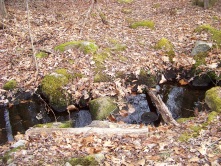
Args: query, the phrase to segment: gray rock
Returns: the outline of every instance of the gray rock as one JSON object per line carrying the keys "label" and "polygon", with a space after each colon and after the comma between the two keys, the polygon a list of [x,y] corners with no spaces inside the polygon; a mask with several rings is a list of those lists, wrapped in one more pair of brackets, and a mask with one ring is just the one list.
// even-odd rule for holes
{"label": "gray rock", "polygon": [[173,118],[178,118],[181,114],[182,105],[183,101],[184,88],[180,87],[176,87],[172,88],[172,89],[168,95],[168,99],[166,103],[166,104],[168,108],[172,114]]}
{"label": "gray rock", "polygon": [[66,161],[65,166],[73,166],[68,162],[67,163]]}
{"label": "gray rock", "polygon": [[152,112],[146,112],[144,113],[143,113],[141,117],[142,123],[144,123],[146,125],[150,124],[158,119],[158,115],[156,113]]}
{"label": "gray rock", "polygon": [[98,161],[99,163],[103,163],[102,162],[105,158],[104,154],[100,153],[96,154],[93,155],[96,161]]}
{"label": "gray rock", "polygon": [[22,146],[24,146],[25,145],[27,141],[25,140],[20,140],[18,141],[11,146],[12,148],[16,148]]}
{"label": "gray rock", "polygon": [[207,74],[195,77],[193,81],[192,80],[192,85],[196,87],[205,87],[209,86],[211,82],[211,78],[207,75],[205,75]]}
{"label": "gray rock", "polygon": [[87,110],[80,110],[77,114],[77,119],[75,121],[75,127],[84,127],[90,124],[91,124],[92,120],[90,112]]}
{"label": "gray rock", "polygon": [[192,56],[194,56],[200,53],[204,53],[211,49],[213,44],[211,43],[206,42],[202,41],[197,41],[194,48],[193,49],[191,53]]}

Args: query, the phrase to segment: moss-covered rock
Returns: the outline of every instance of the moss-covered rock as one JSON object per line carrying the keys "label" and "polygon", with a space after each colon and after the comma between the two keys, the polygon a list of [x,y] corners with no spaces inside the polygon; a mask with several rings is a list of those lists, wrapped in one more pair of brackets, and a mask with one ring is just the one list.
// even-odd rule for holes
{"label": "moss-covered rock", "polygon": [[43,58],[48,56],[48,53],[41,51],[35,54],[37,55],[34,55],[38,58]]}
{"label": "moss-covered rock", "polygon": [[205,25],[202,25],[196,28],[195,31],[198,32],[206,31],[210,33],[211,34],[211,38],[215,41],[218,46],[220,47],[221,43],[221,30],[218,30],[208,24],[203,24]]}
{"label": "moss-covered rock", "polygon": [[133,29],[135,29],[139,27],[147,27],[151,29],[155,29],[154,28],[155,25],[153,21],[145,20],[146,21],[141,21],[133,22],[129,27]]}
{"label": "moss-covered rock", "polygon": [[48,99],[49,103],[56,111],[60,112],[65,111],[68,102],[67,96],[65,91],[62,87],[66,85],[69,81],[71,77],[71,76],[67,71],[66,69],[58,69],[60,70],[56,70],[56,72],[50,74],[45,76],[42,81],[40,87],[41,93]]}
{"label": "moss-covered rock", "polygon": [[139,75],[138,83],[141,84],[147,85],[149,87],[155,87],[157,84],[157,77],[148,73],[149,72],[143,69],[141,69]]}
{"label": "moss-covered rock", "polygon": [[78,166],[76,165],[83,166],[97,166],[99,165],[98,160],[97,162],[93,156],[84,156],[86,157],[77,158],[73,158],[69,160],[69,163],[73,166]]}
{"label": "moss-covered rock", "polygon": [[206,103],[212,111],[219,112],[221,112],[221,87],[217,86],[219,87],[214,87],[206,91],[205,100]]}
{"label": "moss-covered rock", "polygon": [[11,80],[7,82],[6,82],[3,87],[3,89],[8,90],[14,90],[12,89],[16,88],[17,82],[15,80]]}
{"label": "moss-covered rock", "polygon": [[106,119],[107,116],[110,115],[111,112],[117,109],[117,106],[113,99],[109,97],[101,97],[90,101],[89,104],[89,108],[92,115],[92,118],[96,120],[101,120]]}
{"label": "moss-covered rock", "polygon": [[74,48],[78,48],[82,50],[84,53],[85,54],[91,54],[95,53],[98,49],[98,47],[94,42],[84,41],[69,41],[71,42],[67,42],[59,45],[55,47],[55,50],[60,50],[58,51],[64,52],[66,50]]}
{"label": "moss-covered rock", "polygon": [[160,49],[164,50],[169,57],[169,58],[171,62],[174,56],[175,56],[174,47],[172,43],[167,39],[165,38],[161,38],[156,44],[154,48],[156,49]]}

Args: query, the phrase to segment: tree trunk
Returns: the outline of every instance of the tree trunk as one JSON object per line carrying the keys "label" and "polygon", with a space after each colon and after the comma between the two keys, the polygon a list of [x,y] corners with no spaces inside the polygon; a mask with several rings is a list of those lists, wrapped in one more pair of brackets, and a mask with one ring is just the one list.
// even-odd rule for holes
{"label": "tree trunk", "polygon": [[204,9],[208,9],[209,7],[209,0],[204,0]]}
{"label": "tree trunk", "polygon": [[4,0],[0,0],[0,15],[1,19],[5,18],[7,14],[7,12],[5,6]]}

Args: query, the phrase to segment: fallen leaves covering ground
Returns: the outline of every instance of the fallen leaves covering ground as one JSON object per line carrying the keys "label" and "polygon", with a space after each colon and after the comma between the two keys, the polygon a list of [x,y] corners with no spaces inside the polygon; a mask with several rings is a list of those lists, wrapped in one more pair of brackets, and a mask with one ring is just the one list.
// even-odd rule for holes
{"label": "fallen leaves covering ground", "polygon": [[[9,15],[8,20],[5,21],[6,29],[0,31],[0,38],[1,42],[0,47],[0,58],[1,68],[0,87],[3,87],[4,83],[12,79],[16,80],[20,89],[27,90],[35,90],[44,76],[59,68],[65,68],[72,74],[81,74],[85,77],[74,79],[71,84],[67,85],[68,92],[76,99],[93,89],[94,97],[105,95],[116,95],[115,87],[108,82],[96,83],[93,82],[96,66],[92,55],[85,55],[79,50],[74,49],[61,53],[55,51],[54,47],[62,43],[74,40],[91,40],[96,42],[101,53],[106,48],[111,48],[114,44],[118,43],[126,46],[126,49],[119,52],[114,52],[101,63],[105,67],[102,72],[108,74],[114,81],[120,73],[138,75],[142,69],[154,74],[173,67],[177,68],[179,67],[190,68],[194,62],[193,58],[189,56],[194,44],[198,40],[211,40],[208,33],[197,33],[193,30],[198,26],[204,24],[209,24],[216,28],[220,28],[220,22],[221,15],[219,11],[220,4],[209,10],[205,10],[201,7],[193,6],[191,1],[185,0],[174,0],[160,1],[144,0],[138,1],[136,0],[131,3],[118,3],[117,0],[109,0],[105,1],[99,1],[97,6],[93,8],[89,16],[87,18],[88,9],[91,5],[91,1],[30,1],[29,5],[31,32],[36,52],[43,50],[50,53],[48,57],[44,58],[37,58],[37,63],[39,67],[39,74],[35,70],[35,63],[32,57],[32,50],[28,28],[28,21],[26,7],[24,3],[19,1],[13,2],[7,2],[7,7]],[[172,64],[162,50],[156,50],[153,48],[157,41],[164,37],[171,41],[175,48],[175,56]],[[152,20],[155,24],[155,28],[152,30],[143,26],[132,30],[129,26],[132,21]],[[210,53],[207,59],[208,66],[202,66],[203,70],[210,70],[209,64],[219,63],[221,56],[219,51],[215,51]],[[100,13],[104,16],[108,24],[103,24]],[[122,11],[132,11],[128,13]]]}
{"label": "fallen leaves covering ground", "polygon": [[[108,21],[108,25],[104,24],[101,19],[97,10],[93,10],[90,17],[86,18],[86,24],[82,27],[87,10],[90,5],[90,1],[30,1],[30,14],[31,30],[34,41],[35,50],[44,50],[50,52],[48,58],[36,59],[39,67],[38,79],[35,80],[36,74],[28,31],[27,14],[23,1],[7,2],[7,8],[9,12],[9,20],[5,22],[7,28],[0,31],[0,60],[1,66],[0,87],[9,80],[14,79],[18,82],[18,86],[24,90],[35,90],[43,77],[58,68],[64,68],[68,69],[70,73],[81,73],[87,77],[74,79],[71,86],[69,85],[70,92],[76,97],[82,96],[85,92],[92,89],[97,96],[102,95],[111,94],[115,95],[115,85],[111,83],[88,83],[91,76],[94,77],[93,68],[93,59],[91,55],[85,55],[78,50],[70,50],[63,53],[58,53],[53,49],[56,45],[73,40],[94,40],[101,50],[111,46],[111,41],[116,41],[127,46],[126,50],[122,51],[118,54],[114,54],[104,62],[105,68],[104,72],[115,78],[117,72],[122,72],[128,74],[132,73],[137,74],[142,69],[148,70],[152,73],[173,67],[178,67],[183,66],[187,68],[193,64],[193,58],[189,56],[194,44],[196,40],[210,40],[210,36],[206,33],[195,33],[194,30],[198,25],[209,24],[216,28],[220,28],[220,20],[213,19],[215,16],[221,19],[220,6],[220,2],[212,10],[204,10],[200,7],[192,6],[191,2],[187,0],[180,1],[176,0],[159,1],[151,0],[137,0],[129,4],[119,3],[113,0],[98,3],[101,10]],[[104,165],[149,165],[166,164],[171,165],[175,164],[186,165],[216,165],[220,162],[221,146],[220,116],[215,122],[210,124],[206,130],[202,130],[199,136],[191,139],[187,142],[179,142],[178,139],[181,133],[187,130],[191,123],[201,123],[207,116],[203,114],[197,118],[186,123],[180,128],[173,128],[170,126],[162,126],[158,128],[150,128],[148,133],[144,136],[135,135],[121,137],[117,136],[105,136],[99,137],[95,135],[91,136],[71,135],[61,136],[58,132],[51,135],[43,134],[33,139],[27,140],[26,148],[14,154],[14,163],[18,165],[38,165],[42,162],[42,165],[57,165],[64,164],[63,160],[72,157],[86,155],[92,153],[103,153],[105,157]],[[169,39],[175,47],[176,56],[172,65],[161,51],[156,51],[153,47],[158,40],[163,37]],[[141,20],[152,20],[155,24],[155,29],[140,28],[134,29],[129,28],[130,21],[139,21]],[[207,64],[211,64],[220,60],[220,51],[209,53]],[[8,145],[0,146],[2,156],[8,149]],[[121,12],[124,8],[132,11],[129,15]],[[78,35],[80,30],[82,30],[82,34]]]}

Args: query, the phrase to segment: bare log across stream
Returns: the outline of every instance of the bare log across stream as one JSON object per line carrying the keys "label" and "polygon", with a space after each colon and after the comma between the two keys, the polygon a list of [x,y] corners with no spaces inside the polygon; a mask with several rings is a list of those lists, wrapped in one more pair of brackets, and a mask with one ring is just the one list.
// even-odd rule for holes
{"label": "bare log across stream", "polygon": [[155,103],[156,106],[163,119],[165,123],[170,124],[172,124],[176,126],[180,126],[179,125],[174,119],[172,116],[172,115],[168,108],[162,100],[160,96],[161,95],[155,95],[154,92],[149,89],[148,90],[147,92],[148,94],[151,98],[152,102]]}
{"label": "bare log across stream", "polygon": [[147,135],[149,131],[148,132],[148,128],[144,127],[146,128],[107,128],[89,127],[85,127],[83,128],[32,128],[26,131],[25,135],[27,139],[31,139],[36,137],[40,134],[46,135],[56,133],[60,133],[61,135],[76,134],[90,135],[94,134],[99,135],[127,135],[127,134],[131,135],[136,134],[143,135]]}

